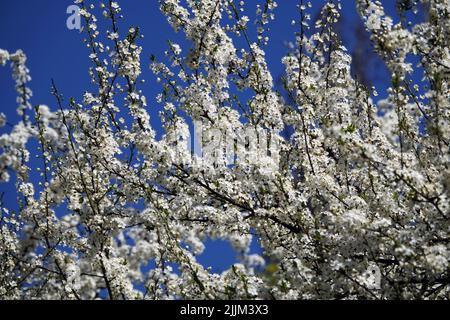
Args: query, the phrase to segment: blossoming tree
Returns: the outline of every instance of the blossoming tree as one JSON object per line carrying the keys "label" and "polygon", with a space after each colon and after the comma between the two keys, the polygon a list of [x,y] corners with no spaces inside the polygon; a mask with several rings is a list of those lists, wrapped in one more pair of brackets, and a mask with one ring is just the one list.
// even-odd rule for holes
{"label": "blossoming tree", "polygon": [[[299,0],[296,38],[282,62],[285,67],[283,82],[289,104],[275,88],[273,76],[267,65],[264,50],[270,47],[266,31],[277,5],[273,0],[257,1],[255,18],[256,32],[252,33],[244,3],[232,0],[159,0],[160,9],[176,32],[183,33],[191,45],[189,50],[169,41],[166,64],[152,57],[150,69],[159,77],[162,91],[159,97],[164,135],[157,139],[150,122],[146,97],[142,93],[140,31],[137,27],[120,34],[121,7],[111,0],[97,7],[89,0],[77,0],[92,64],[90,75],[96,90],[76,99],[65,100],[53,82],[54,107],[30,104],[29,73],[25,53],[0,50],[0,65],[11,65],[18,96],[19,123],[9,124],[1,113],[0,125],[11,129],[0,137],[0,181],[14,179],[19,207],[16,211],[1,205],[0,228],[0,299],[325,299],[383,299],[450,298],[449,238],[450,188],[450,107],[448,81],[450,74],[450,3],[446,0],[422,0],[429,18],[419,23],[393,22],[379,1],[359,0],[355,2],[376,50],[392,74],[386,100],[373,99],[374,90],[363,87],[350,73],[351,60],[333,28],[340,16],[340,1],[326,1],[317,20],[311,23],[310,2]],[[240,260],[220,275],[196,261],[209,238],[230,241]],[[192,134],[200,136],[201,152],[193,152],[186,142]],[[257,237],[264,255],[250,254],[252,238]],[[97,29],[97,13],[102,13],[101,23],[109,26],[105,35]],[[26,148],[30,140],[40,144],[37,154]],[[31,170],[40,170],[40,182],[30,179]],[[34,168],[30,157],[37,157],[40,168]],[[414,70],[422,73],[419,80],[411,75]],[[419,66],[412,65],[410,57],[418,58]],[[143,268],[152,260],[155,268]],[[189,126],[196,122],[196,132]]]}

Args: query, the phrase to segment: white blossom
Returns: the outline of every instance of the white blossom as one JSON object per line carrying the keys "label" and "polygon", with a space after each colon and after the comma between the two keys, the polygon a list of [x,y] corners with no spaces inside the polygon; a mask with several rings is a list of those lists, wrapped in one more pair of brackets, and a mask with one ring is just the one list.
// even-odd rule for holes
{"label": "white blossom", "polygon": [[[145,95],[141,34],[139,27],[122,28],[120,3],[113,1],[97,9],[90,1],[79,0],[89,58],[91,84],[82,96],[64,100],[56,82],[51,85],[55,102],[46,106],[33,101],[26,55],[20,50],[13,53],[0,49],[0,66],[11,65],[16,88],[18,117],[12,118],[0,112],[0,182],[8,185],[18,200],[13,204],[0,202],[0,299],[96,299],[103,297],[117,299],[448,299],[449,259],[450,103],[448,98],[449,58],[449,3],[445,0],[426,2],[430,19],[409,26],[388,16],[379,1],[357,0],[357,6],[375,50],[390,71],[389,88],[366,88],[351,75],[352,57],[339,41],[335,25],[339,21],[341,5],[327,0],[313,23],[310,2],[298,7],[304,18],[296,18],[291,28],[304,28],[309,32],[297,32],[280,64],[284,69],[282,89],[268,61],[268,29],[275,16],[278,4],[271,0],[245,4],[222,0],[181,1],[162,0],[158,3],[169,24],[187,40],[188,46],[169,41],[164,57],[151,57],[150,67],[162,92],[154,99]],[[237,262],[218,273],[200,263],[200,256],[208,251],[207,239],[227,241],[236,253]],[[160,118],[153,119],[151,109],[159,112]],[[255,240],[262,252],[252,251]],[[411,56],[421,63],[412,65]]]}

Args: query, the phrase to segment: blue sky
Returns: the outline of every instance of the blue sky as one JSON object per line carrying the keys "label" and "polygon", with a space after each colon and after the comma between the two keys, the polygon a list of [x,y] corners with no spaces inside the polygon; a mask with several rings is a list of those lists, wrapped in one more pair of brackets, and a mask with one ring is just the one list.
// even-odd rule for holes
{"label": "blue sky", "polygon": [[[69,16],[66,12],[67,7],[72,4],[73,0],[42,0],[38,1],[22,0],[2,0],[0,4],[0,48],[13,52],[20,48],[28,55],[28,66],[31,71],[32,80],[30,86],[34,94],[31,101],[33,105],[42,104],[48,105],[51,109],[55,109],[55,101],[50,91],[51,79],[55,80],[59,90],[67,99],[73,97],[80,102],[83,93],[90,88],[88,70],[90,63],[88,50],[82,42],[83,36],[77,31],[69,30],[66,26],[66,21]],[[140,43],[144,49],[142,57],[143,77],[147,80],[142,89],[148,100],[152,122],[156,129],[160,129],[158,118],[160,107],[154,99],[162,87],[156,82],[156,78],[148,68],[151,54],[162,60],[169,39],[180,44],[189,45],[179,35],[175,34],[158,8],[157,1],[139,0],[120,1],[125,18],[120,27],[123,33],[131,26],[139,26],[145,37]],[[281,59],[286,52],[285,41],[292,40],[295,29],[290,23],[296,16],[295,4],[299,1],[280,0],[276,11],[277,19],[271,24],[269,49],[266,53],[269,65],[275,78],[282,75]],[[6,114],[9,122],[13,123],[17,122],[14,83],[11,77],[11,71],[8,67],[0,68],[0,111]],[[213,266],[213,270],[220,271],[234,260],[234,253],[228,244],[218,241],[208,241],[206,253],[199,259],[204,265]],[[354,1],[343,1],[343,13],[344,43],[351,51],[357,49],[353,34],[361,22],[356,12]],[[5,199],[7,206],[15,207],[15,196],[11,189],[12,184],[0,184],[0,192],[6,192]],[[383,1],[388,7],[388,12],[393,12],[395,1]],[[247,0],[252,15],[254,12],[254,1]],[[316,9],[325,1],[312,1]],[[376,80],[383,88],[386,83]],[[385,72],[381,64],[379,72]],[[5,132],[6,128],[2,128],[0,133]],[[255,243],[253,249],[258,250]]]}

